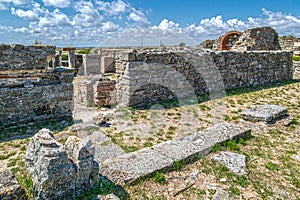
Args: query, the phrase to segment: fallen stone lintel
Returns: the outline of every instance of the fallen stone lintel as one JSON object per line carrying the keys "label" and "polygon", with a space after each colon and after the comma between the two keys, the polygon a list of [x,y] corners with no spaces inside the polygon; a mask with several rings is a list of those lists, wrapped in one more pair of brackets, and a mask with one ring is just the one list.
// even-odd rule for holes
{"label": "fallen stone lintel", "polygon": [[115,158],[108,159],[101,163],[100,173],[105,176],[116,184],[124,185],[129,184],[138,179],[146,176],[158,171],[171,167],[175,161],[184,161],[191,158],[196,159],[194,160],[200,159],[207,155],[215,144],[223,142],[227,140],[234,139],[244,136],[250,132],[250,129],[226,123],[220,123],[202,132],[189,135],[171,140],[154,146],[150,148],[146,148],[127,154],[122,155]]}

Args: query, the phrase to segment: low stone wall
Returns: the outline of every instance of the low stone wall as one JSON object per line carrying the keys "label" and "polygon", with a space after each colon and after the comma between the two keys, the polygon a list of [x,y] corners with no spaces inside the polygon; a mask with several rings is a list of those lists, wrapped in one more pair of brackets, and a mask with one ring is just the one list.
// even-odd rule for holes
{"label": "low stone wall", "polygon": [[219,93],[223,89],[228,89],[267,84],[282,80],[288,80],[292,79],[293,73],[292,53],[280,51],[262,51],[240,52],[227,51],[221,52],[196,52],[188,49],[188,51],[176,52],[151,51],[133,52],[123,55],[116,63],[117,70],[120,74],[119,81],[116,86],[117,92],[117,102],[122,105],[127,106],[142,106],[154,102],[177,98],[178,102],[187,97],[200,95],[209,92]]}
{"label": "low stone wall", "polygon": [[293,79],[300,79],[300,61],[293,61]]}
{"label": "low stone wall", "polygon": [[0,53],[1,57],[0,66],[0,97],[1,101],[0,106],[0,128],[26,123],[58,118],[71,118],[73,109],[73,87],[72,83],[74,75],[74,69],[58,68],[55,69],[52,60],[55,59],[55,47],[49,46],[31,46],[27,47],[20,45],[0,45]]}

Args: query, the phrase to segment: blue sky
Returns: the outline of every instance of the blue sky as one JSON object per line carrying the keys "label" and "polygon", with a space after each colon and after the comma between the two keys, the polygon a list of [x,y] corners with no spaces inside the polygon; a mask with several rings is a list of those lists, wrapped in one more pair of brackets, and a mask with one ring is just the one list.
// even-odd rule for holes
{"label": "blue sky", "polygon": [[157,45],[161,42],[168,45],[184,42],[190,45],[195,45],[206,39],[214,39],[228,31],[233,30],[243,31],[247,28],[262,26],[271,26],[281,35],[292,35],[300,37],[300,0],[211,0],[207,1],[195,0],[92,0],[80,0],[0,0],[0,43],[20,43],[28,45],[33,44],[36,38],[43,43],[60,46],[106,46]]}

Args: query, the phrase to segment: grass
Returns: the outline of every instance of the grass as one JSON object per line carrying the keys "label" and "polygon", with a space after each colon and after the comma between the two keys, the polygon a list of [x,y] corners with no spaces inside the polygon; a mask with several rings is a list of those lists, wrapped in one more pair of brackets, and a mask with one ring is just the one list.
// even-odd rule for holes
{"label": "grass", "polygon": [[[95,195],[114,193],[125,198],[136,199],[211,199],[216,191],[207,185],[213,185],[243,199],[294,199],[299,200],[300,176],[300,167],[299,162],[291,157],[295,154],[299,154],[300,142],[299,134],[300,130],[300,110],[300,82],[287,81],[270,85],[245,88],[227,91],[225,99],[227,121],[231,123],[240,124],[239,114],[245,108],[254,105],[270,103],[279,105],[288,109],[290,115],[294,118],[291,122],[291,126],[284,126],[279,122],[273,125],[267,125],[256,123],[252,131],[253,136],[225,142],[214,146],[212,150],[212,154],[205,158],[188,164],[180,162],[174,162],[170,171],[158,172],[148,178],[131,185],[122,188],[103,178],[97,187],[77,198],[80,199],[93,199]],[[132,152],[145,147],[149,147],[156,144],[197,130],[199,131],[211,126],[210,121],[212,116],[211,111],[213,107],[212,103],[205,96],[199,97],[203,102],[193,105],[178,107],[168,107],[168,109],[155,110],[147,109],[140,110],[136,109],[124,109],[120,111],[126,129],[122,128],[122,124],[102,129],[108,136],[126,152]],[[31,178],[26,174],[24,158],[29,139],[20,139],[10,140],[8,135],[12,132],[5,132],[1,135],[0,148],[0,162],[5,164],[16,176],[28,199],[33,199],[33,192]],[[246,176],[238,176],[220,164],[209,158],[220,151],[231,151],[247,156],[247,169],[250,173]],[[174,193],[184,188],[194,180],[195,185],[174,198]],[[27,127],[10,129],[14,132],[18,132],[22,135],[30,133]],[[46,125],[55,129],[58,133],[65,128],[54,123]],[[145,126],[149,131],[142,135],[141,125]],[[282,197],[278,197],[278,191],[282,191]],[[219,180],[226,178],[225,182]],[[94,130],[84,130],[90,132]]]}
{"label": "grass", "polygon": [[[299,112],[300,106],[299,95],[300,97],[300,82],[287,81],[265,86],[260,86],[227,91],[226,104],[226,118],[229,123],[239,123],[239,114],[243,109],[253,105],[266,104],[266,103],[279,105],[288,109],[290,115],[294,118],[291,122],[291,126],[287,127],[279,123],[272,125],[255,124],[261,127],[252,131],[253,135],[233,141],[228,141],[214,146],[212,150],[213,154],[222,151],[232,151],[247,156],[247,168],[250,173],[246,176],[240,176],[236,175],[220,164],[210,159],[212,155],[201,160],[197,161],[192,164],[182,166],[178,163],[174,162],[172,168],[174,171],[163,173],[167,183],[162,184],[152,179],[144,181],[134,186],[125,187],[134,199],[141,199],[140,193],[146,193],[149,198],[156,197],[162,194],[168,198],[173,198],[174,191],[168,192],[168,188],[174,188],[175,191],[181,189],[184,182],[189,180],[190,174],[196,170],[198,173],[195,186],[177,196],[178,199],[211,199],[216,190],[206,188],[206,182],[214,183],[220,188],[243,199],[299,199],[300,194],[299,190],[300,186],[300,167],[299,162],[291,158],[291,155],[297,154],[300,142],[298,135],[300,132],[299,122],[300,116]],[[198,104],[200,112],[199,118],[208,119],[210,113],[207,107],[211,108],[210,101]],[[175,136],[182,127],[178,126],[174,131]],[[282,196],[278,198],[278,191],[282,191]],[[222,177],[226,179],[226,182],[221,182]],[[164,129],[164,133],[170,131]]]}
{"label": "grass", "polygon": [[300,61],[300,56],[293,56],[293,61]]}

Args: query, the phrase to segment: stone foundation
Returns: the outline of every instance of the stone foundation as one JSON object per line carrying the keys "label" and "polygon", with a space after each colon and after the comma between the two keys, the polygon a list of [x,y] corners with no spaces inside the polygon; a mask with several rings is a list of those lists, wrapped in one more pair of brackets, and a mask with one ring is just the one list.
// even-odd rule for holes
{"label": "stone foundation", "polygon": [[66,68],[55,68],[55,47],[49,46],[32,46],[26,47],[22,45],[0,45],[0,53],[1,57],[0,66],[0,96],[1,100],[0,107],[0,129],[6,127],[31,122],[36,122],[50,119],[61,118],[71,118],[73,109],[73,87],[72,83],[74,75],[74,70]]}

